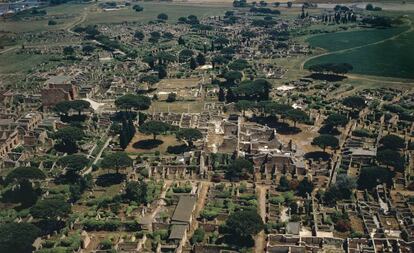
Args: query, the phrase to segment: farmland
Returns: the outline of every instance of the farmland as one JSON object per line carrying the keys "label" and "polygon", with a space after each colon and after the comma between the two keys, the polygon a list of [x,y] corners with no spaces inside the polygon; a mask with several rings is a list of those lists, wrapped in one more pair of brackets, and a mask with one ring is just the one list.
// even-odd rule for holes
{"label": "farmland", "polygon": [[412,64],[414,61],[414,50],[412,47],[412,42],[414,38],[414,32],[403,33],[395,39],[385,41],[385,42],[349,50],[342,52],[329,54],[306,61],[305,68],[314,64],[327,63],[341,63],[343,62],[350,63],[353,67],[352,73],[358,74],[378,76],[393,77],[406,78],[410,79],[414,78],[414,74],[412,71]]}
{"label": "farmland", "polygon": [[389,38],[398,34],[408,29],[407,27],[396,27],[398,28],[380,29],[362,30],[347,32],[343,32],[324,34],[311,37],[307,41],[312,47],[317,48],[315,47],[322,48],[328,51],[334,51],[348,49],[365,45],[373,43]]}
{"label": "farmland", "polygon": [[313,49],[322,49],[328,51],[318,55],[314,56],[306,60],[304,65],[305,69],[312,65],[327,63],[350,63],[353,67],[351,73],[364,75],[386,77],[393,77],[406,79],[410,79],[414,78],[414,74],[409,66],[414,60],[414,52],[411,45],[414,35],[412,27],[402,26],[385,29],[381,29],[359,30],[347,32],[331,33],[310,37],[307,41]]}
{"label": "farmland", "polygon": [[155,19],[159,13],[166,13],[170,23],[174,23],[179,17],[191,14],[201,17],[205,17],[219,15],[223,15],[226,10],[230,9],[230,5],[224,7],[215,5],[186,5],[184,9],[182,4],[170,3],[162,3],[164,4],[146,2],[139,4],[146,10],[142,12],[136,12],[130,8],[126,8],[114,11],[103,12],[101,11],[93,12],[89,13],[88,17],[85,23],[88,24],[116,23],[127,22],[148,22]]}

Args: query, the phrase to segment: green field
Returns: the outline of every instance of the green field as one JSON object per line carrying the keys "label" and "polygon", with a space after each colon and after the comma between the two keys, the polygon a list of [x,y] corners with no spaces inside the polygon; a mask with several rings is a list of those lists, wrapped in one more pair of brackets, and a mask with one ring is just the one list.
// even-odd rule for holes
{"label": "green field", "polygon": [[[81,20],[82,23],[89,24],[117,23],[128,22],[140,22],[145,23],[156,19],[159,13],[166,13],[169,17],[168,23],[173,23],[177,22],[178,18],[182,16],[187,16],[192,14],[201,17],[223,15],[226,11],[232,9],[231,4],[209,5],[211,4],[187,4],[160,2],[137,2],[144,7],[144,11],[140,12],[133,11],[132,6],[117,10],[104,12],[97,4],[79,4],[71,3],[45,8],[47,15],[38,20],[17,20],[9,19],[0,21],[0,26],[2,31],[20,32],[37,32],[47,30],[67,29]],[[54,19],[59,24],[52,26],[48,25],[48,19]],[[84,13],[86,17],[83,23],[82,16]],[[56,19],[57,16],[61,18]]]}
{"label": "green field", "polygon": [[363,30],[347,32],[341,32],[324,34],[311,37],[307,41],[311,47],[315,47],[322,48],[329,51],[334,51],[352,48],[372,43],[386,39],[396,35],[408,29],[408,27],[396,27],[398,28],[382,29],[377,29]]}
{"label": "green field", "polygon": [[1,55],[0,60],[0,74],[8,74],[23,73],[31,70],[35,66],[39,65],[43,63],[47,63],[54,55],[47,55],[25,54],[18,54],[14,52],[8,52]]}
{"label": "green field", "polygon": [[115,23],[119,23],[127,21],[130,22],[141,22],[145,23],[157,19],[158,14],[165,13],[169,16],[168,22],[173,23],[177,22],[178,18],[183,16],[194,15],[200,17],[204,17],[222,15],[228,10],[231,9],[231,4],[221,6],[204,4],[200,5],[172,3],[162,2],[163,3],[151,2],[139,2],[137,3],[145,8],[142,12],[137,12],[132,9],[132,6],[118,10],[105,12],[100,9],[98,11],[89,13],[85,23],[88,24]]}
{"label": "green field", "polygon": [[[363,31],[346,32],[316,36],[308,40],[311,45],[315,47],[320,47],[333,52],[307,61],[304,66],[306,68],[314,64],[329,63],[349,63],[353,65],[353,69],[352,73],[366,75],[401,78],[406,79],[414,79],[414,72],[413,68],[414,60],[414,50],[413,46],[414,36],[414,31],[407,32],[389,40],[384,40],[399,34],[408,29],[405,27],[391,29]],[[334,51],[345,50],[336,53]],[[376,42],[381,42],[377,44],[371,44]]]}
{"label": "green field", "polygon": [[[26,32],[38,32],[42,31],[64,29],[71,24],[74,23],[81,18],[82,11],[91,4],[75,4],[69,3],[45,8],[43,9],[46,10],[47,14],[46,16],[42,16],[33,20],[17,20],[10,18],[4,20],[0,20],[0,26],[2,31],[8,31],[17,33]],[[57,23],[57,25],[49,26],[48,23],[49,20],[55,20]]]}
{"label": "green field", "polygon": [[[228,10],[232,8],[230,4],[222,4],[218,5],[202,4],[198,5],[194,4],[189,4],[149,2],[138,2],[144,7],[144,11],[140,12],[133,11],[132,6],[115,11],[104,12],[96,3],[88,4],[75,4],[71,3],[45,8],[47,15],[39,20],[19,20],[9,19],[0,21],[0,26],[2,31],[8,31],[16,33],[23,32],[37,32],[50,30],[69,29],[77,25],[96,24],[110,23],[135,22],[146,23],[157,18],[158,14],[165,13],[169,16],[168,23],[175,23],[182,16],[195,15],[199,17],[222,15]],[[23,73],[31,69],[32,67],[48,61],[50,57],[42,55],[34,55],[18,54],[12,51],[3,54],[0,58],[0,74]],[[0,40],[0,46],[6,47],[20,44],[20,41],[12,41],[9,37],[1,35]],[[52,26],[47,25],[49,19],[55,19],[59,24]]]}

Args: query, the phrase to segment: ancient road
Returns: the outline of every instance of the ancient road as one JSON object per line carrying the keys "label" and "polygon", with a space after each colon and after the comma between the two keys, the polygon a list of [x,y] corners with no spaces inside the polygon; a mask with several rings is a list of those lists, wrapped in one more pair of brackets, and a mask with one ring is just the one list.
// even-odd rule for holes
{"label": "ancient road", "polygon": [[[258,205],[259,213],[264,223],[267,221],[265,219],[266,215],[266,195],[267,187],[262,185],[256,185],[257,194],[258,200]],[[264,231],[262,231],[256,236],[255,241],[255,253],[263,253],[265,250],[266,243],[265,236],[266,236]]]}

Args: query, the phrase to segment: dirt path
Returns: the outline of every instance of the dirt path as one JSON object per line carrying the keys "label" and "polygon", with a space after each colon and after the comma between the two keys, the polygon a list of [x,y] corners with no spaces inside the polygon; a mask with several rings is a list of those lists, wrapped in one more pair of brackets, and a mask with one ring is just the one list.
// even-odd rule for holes
{"label": "dirt path", "polygon": [[82,15],[80,19],[70,24],[63,28],[68,32],[74,34],[79,34],[75,32],[71,30],[71,29],[84,22],[85,22],[90,8],[90,5],[89,7],[85,7],[82,13]]}
{"label": "dirt path", "polygon": [[93,163],[92,164],[86,171],[82,172],[82,175],[85,175],[91,173],[93,169],[92,166],[93,165],[97,163],[101,157],[104,151],[109,144],[112,139],[112,137],[109,137],[106,141],[105,143],[99,152],[94,159]]}
{"label": "dirt path", "polygon": [[201,182],[201,190],[200,192],[198,201],[196,205],[195,211],[195,215],[198,216],[198,215],[203,208],[204,208],[205,202],[209,188],[211,184],[212,183],[207,181],[205,182]]}
{"label": "dirt path", "polygon": [[[201,182],[201,188],[196,205],[194,213],[194,217],[198,217],[200,212],[201,212],[205,205],[206,200],[209,188],[211,184],[211,182]],[[193,221],[192,225],[188,234],[188,238],[191,238],[195,230],[197,229],[198,225],[198,221],[195,219],[193,219]]]}
{"label": "dirt path", "polygon": [[[90,7],[85,7],[81,17],[77,20],[72,23],[69,24],[62,28],[65,30],[70,33],[74,34],[78,34],[74,32],[71,29],[80,24],[86,21],[86,20],[88,13]],[[10,47],[0,51],[0,55],[17,49],[22,46],[20,45],[16,45],[11,47]],[[30,47],[30,45],[27,45],[27,47]]]}
{"label": "dirt path", "polygon": [[349,79],[360,80],[366,81],[379,82],[385,82],[391,84],[406,84],[414,82],[412,80],[402,81],[390,81],[378,79],[373,78],[369,78],[357,75],[347,74],[347,76]]}
{"label": "dirt path", "polygon": [[[266,192],[267,186],[258,185],[256,186],[258,201],[258,210],[261,217],[264,223],[265,223],[266,211]],[[255,241],[255,253],[262,253],[266,250],[265,249],[266,244],[265,237],[266,236],[264,231],[262,231],[256,236]]]}
{"label": "dirt path", "polygon": [[164,204],[162,203],[164,203],[163,199],[165,199],[166,194],[172,183],[172,181],[165,181],[165,184],[160,196],[159,200],[157,201],[157,205],[155,209],[151,212],[146,214],[145,216],[141,217],[141,222],[145,224],[149,224],[153,222],[154,219],[158,212],[160,212],[160,211]]}
{"label": "dirt path", "polygon": [[6,53],[7,52],[12,51],[20,47],[17,45],[15,46],[13,46],[8,48],[1,51],[0,50],[0,54]]}

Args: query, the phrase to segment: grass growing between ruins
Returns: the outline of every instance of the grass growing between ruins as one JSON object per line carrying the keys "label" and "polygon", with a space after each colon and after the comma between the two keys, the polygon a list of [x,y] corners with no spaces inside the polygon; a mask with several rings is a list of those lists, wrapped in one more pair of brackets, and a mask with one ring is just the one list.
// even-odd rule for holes
{"label": "grass growing between ruins", "polygon": [[200,113],[203,109],[204,105],[205,104],[199,101],[190,102],[186,101],[178,101],[171,103],[169,103],[161,101],[156,101],[158,102],[153,102],[150,109],[149,110],[150,113],[155,112],[167,112],[182,113],[186,112],[193,113]]}

